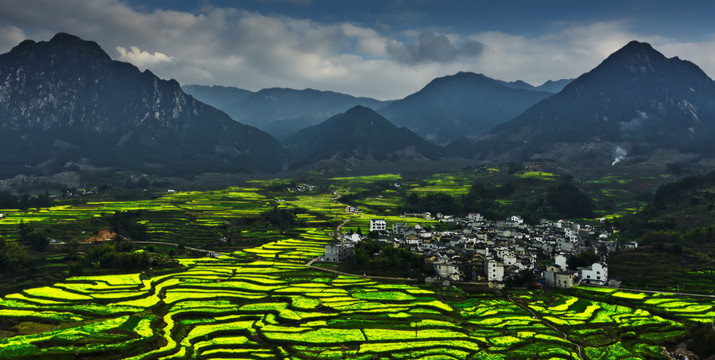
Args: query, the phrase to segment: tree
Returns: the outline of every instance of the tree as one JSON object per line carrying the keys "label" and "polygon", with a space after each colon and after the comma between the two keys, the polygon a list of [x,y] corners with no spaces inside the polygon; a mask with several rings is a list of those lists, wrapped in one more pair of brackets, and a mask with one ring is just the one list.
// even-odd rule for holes
{"label": "tree", "polygon": [[108,219],[112,230],[113,231],[131,240],[138,241],[145,241],[149,240],[149,234],[148,236],[146,225],[136,222],[133,218],[140,217],[140,211],[117,211]]}
{"label": "tree", "polygon": [[600,260],[599,256],[593,252],[584,252],[573,256],[567,260],[567,264],[569,269],[574,270],[581,267],[585,267],[594,264]]}
{"label": "tree", "polygon": [[551,206],[562,215],[566,217],[592,217],[595,206],[593,200],[570,182],[564,182],[558,185],[550,187],[547,194],[547,204]]}
{"label": "tree", "polygon": [[36,230],[32,225],[24,223],[22,220],[19,227],[20,233],[20,241],[28,246],[34,250],[39,251],[44,251],[48,247],[49,243],[49,238],[45,232]]}
{"label": "tree", "polygon": [[21,244],[13,241],[7,241],[0,237],[0,272],[3,272],[11,274],[19,274],[25,271],[30,261],[30,258],[25,249]]}

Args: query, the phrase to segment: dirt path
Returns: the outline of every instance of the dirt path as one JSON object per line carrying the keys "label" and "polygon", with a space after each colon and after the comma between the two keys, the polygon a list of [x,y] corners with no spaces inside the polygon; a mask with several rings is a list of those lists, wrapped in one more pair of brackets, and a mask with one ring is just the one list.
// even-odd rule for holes
{"label": "dirt path", "polygon": [[585,359],[582,348],[579,344],[570,340],[565,332],[558,328],[549,321],[539,317],[537,313],[527,306],[516,301],[511,298],[511,294],[507,294],[507,299],[514,304],[529,312],[532,316],[532,318],[540,320],[544,324],[552,329],[562,335],[563,339],[573,344],[577,347],[578,354],[580,359]]}
{"label": "dirt path", "polygon": [[335,230],[334,236],[336,240],[340,240],[340,239],[342,235],[341,228],[350,221],[350,218],[346,218],[341,224],[337,225],[336,229]]}

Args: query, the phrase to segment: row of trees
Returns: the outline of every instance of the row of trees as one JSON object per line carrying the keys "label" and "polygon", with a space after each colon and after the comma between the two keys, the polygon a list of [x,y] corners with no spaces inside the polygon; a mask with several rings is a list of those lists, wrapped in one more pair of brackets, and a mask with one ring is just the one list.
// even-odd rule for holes
{"label": "row of trees", "polygon": [[31,258],[25,247],[17,242],[13,241],[8,241],[4,238],[0,238],[0,273],[2,273],[14,276],[24,273],[31,263]]}
{"label": "row of trees", "polygon": [[284,230],[293,228],[301,224],[296,215],[305,211],[299,208],[287,208],[273,207],[271,210],[265,211],[254,217],[244,217],[237,220],[239,225],[255,225],[260,224],[269,225],[270,227]]}
{"label": "row of trees", "polygon": [[355,254],[347,263],[341,264],[343,270],[354,273],[358,273],[377,274],[383,276],[409,277],[422,279],[426,276],[434,274],[434,270],[431,265],[425,263],[421,257],[404,248],[396,248],[389,244],[382,244],[374,240],[368,239],[359,242],[355,246]]}
{"label": "row of trees", "polygon": [[168,255],[150,254],[134,244],[133,242],[123,239],[118,238],[111,241],[89,247],[86,252],[69,254],[67,258],[68,262],[70,275],[80,275],[88,271],[101,270],[119,270],[124,272],[137,271],[141,271],[150,267],[155,268],[175,267],[179,264]]}
{"label": "row of trees", "polygon": [[0,191],[0,209],[19,209],[24,210],[31,208],[47,207],[52,205],[52,200],[50,196],[47,192],[33,196],[28,194],[24,194],[16,196],[6,191]]}
{"label": "row of trees", "polygon": [[[409,193],[404,199],[403,210],[407,212],[415,212],[428,211],[435,213],[463,215],[472,211],[477,211],[489,219],[501,219],[517,214],[522,216],[528,223],[536,223],[541,218],[562,217],[571,218],[592,217],[595,209],[594,201],[574,184],[570,182],[570,178],[564,178],[554,185],[550,186],[541,194],[520,196],[525,190],[519,188],[517,184],[508,182],[498,187],[480,182],[474,182],[468,194],[453,196],[446,193],[431,193],[421,196],[416,193]],[[505,198],[515,199],[506,205],[496,200]]]}

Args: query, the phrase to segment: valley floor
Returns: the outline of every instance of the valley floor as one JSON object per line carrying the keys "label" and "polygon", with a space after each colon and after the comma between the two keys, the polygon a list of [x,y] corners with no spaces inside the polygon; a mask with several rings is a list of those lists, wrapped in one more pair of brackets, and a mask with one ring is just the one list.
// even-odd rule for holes
{"label": "valley floor", "polygon": [[[66,358],[87,357],[108,359],[231,358],[263,359],[267,358],[508,359],[598,359],[667,358],[664,348],[687,336],[693,327],[709,325],[715,316],[714,299],[675,294],[636,292],[606,288],[581,287],[563,291],[513,290],[504,295],[482,290],[471,293],[455,288],[440,288],[330,273],[307,266],[308,261],[322,254],[336,226],[348,219],[350,226],[366,226],[366,215],[348,214],[330,191],[270,192],[266,190],[277,183],[256,181],[252,186],[208,192],[171,193],[154,200],[94,203],[28,211],[20,218],[26,222],[58,224],[92,219],[99,214],[130,209],[142,209],[146,225],[157,241],[180,242],[187,247],[206,248],[210,243],[225,249],[205,256],[180,258],[183,270],[158,275],[138,274],[75,276],[49,286],[33,287],[4,296],[0,302],[0,358]],[[233,236],[237,239],[262,238],[261,243],[231,250],[219,241],[206,243],[218,235],[206,229],[220,228],[231,218],[256,215],[275,207],[307,209],[297,217],[302,221],[291,232],[245,227]],[[8,213],[0,225],[11,227],[17,213]],[[417,223],[424,219],[394,217],[404,222]]]}

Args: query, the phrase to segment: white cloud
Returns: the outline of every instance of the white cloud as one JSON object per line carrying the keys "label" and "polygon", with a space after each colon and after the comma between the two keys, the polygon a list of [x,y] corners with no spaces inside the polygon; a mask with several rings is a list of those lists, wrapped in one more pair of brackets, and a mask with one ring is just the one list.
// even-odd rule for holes
{"label": "white cloud", "polygon": [[14,26],[0,23],[0,52],[6,52],[10,50],[19,43],[27,38],[21,28]]}
{"label": "white cloud", "polygon": [[689,43],[637,33],[628,21],[595,22],[588,24],[554,24],[551,33],[532,37],[502,32],[458,33],[456,29],[410,29],[391,34],[389,27],[377,25],[373,28],[357,23],[320,23],[311,20],[261,14],[241,10],[207,6],[195,13],[167,10],[146,11],[133,8],[120,0],[28,0],[22,1],[0,0],[0,50],[6,51],[27,37],[37,40],[47,40],[56,32],[67,32],[98,43],[114,57],[149,69],[162,78],[176,78],[182,84],[220,84],[255,90],[268,87],[314,88],[385,99],[400,98],[418,90],[434,78],[462,71],[471,71],[510,81],[521,79],[536,85],[547,80],[578,76],[596,66],[608,55],[633,39],[649,42],[668,56],[676,56],[693,61],[710,74],[715,74],[715,40],[707,43]]}
{"label": "white cloud", "polygon": [[[440,63],[450,63],[455,61],[461,57],[475,57],[480,55],[485,45],[475,40],[466,40],[459,48],[453,44],[454,40],[449,38],[448,36],[436,34],[430,30],[420,33],[418,42],[405,44],[401,42],[394,40],[388,43],[386,50],[396,61],[407,64],[416,64],[433,62]],[[454,38],[456,36],[452,35],[450,37]]]}
{"label": "white cloud", "polygon": [[159,52],[150,53],[146,51],[141,51],[137,46],[131,46],[129,50],[121,46],[117,46],[116,49],[120,55],[119,60],[129,62],[141,68],[144,68],[164,62],[171,62],[173,58]]}
{"label": "white cloud", "polygon": [[713,40],[702,42],[684,42],[664,41],[656,46],[665,56],[672,57],[676,56],[682,59],[690,61],[696,64],[712,78],[715,76],[715,36],[713,36]]}

